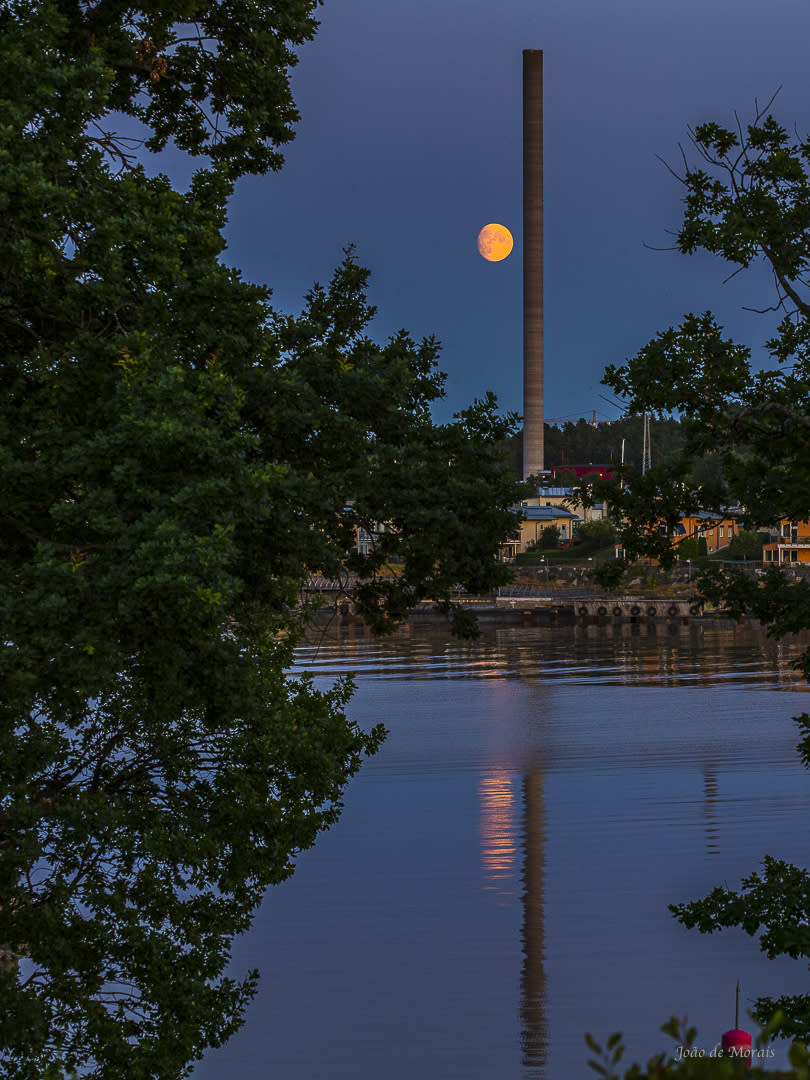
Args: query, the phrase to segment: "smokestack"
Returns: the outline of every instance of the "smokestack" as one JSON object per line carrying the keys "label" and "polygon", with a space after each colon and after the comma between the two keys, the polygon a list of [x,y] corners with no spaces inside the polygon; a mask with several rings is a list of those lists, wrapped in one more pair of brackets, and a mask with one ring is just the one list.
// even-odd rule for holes
{"label": "smokestack", "polygon": [[523,244],[524,318],[523,479],[543,471],[544,465],[543,281],[543,50],[523,50]]}

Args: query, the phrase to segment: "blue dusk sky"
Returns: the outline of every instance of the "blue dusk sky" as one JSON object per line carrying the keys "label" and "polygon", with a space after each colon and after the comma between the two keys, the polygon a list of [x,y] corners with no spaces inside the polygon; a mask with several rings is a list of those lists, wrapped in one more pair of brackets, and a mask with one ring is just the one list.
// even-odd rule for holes
{"label": "blue dusk sky", "polygon": [[[326,283],[349,243],[372,273],[370,293],[379,310],[371,333],[380,341],[404,326],[417,339],[434,333],[442,343],[441,368],[448,373],[447,400],[436,412],[441,421],[489,389],[496,393],[503,408],[522,411],[522,49],[544,50],[545,256],[545,410],[547,420],[618,416],[600,382],[605,364],[620,363],[688,311],[714,310],[721,323],[760,358],[774,318],[743,312],[742,305],[764,307],[774,299],[771,279],[762,267],[722,284],[729,270],[719,259],[665,251],[680,220],[683,190],[656,155],[678,166],[688,127],[710,119],[732,125],[735,109],[744,123],[781,86],[772,111],[787,127],[810,130],[808,55],[810,12],[804,0],[408,0],[326,0],[316,40],[303,48],[291,80],[301,119],[281,173],[241,180],[231,205],[225,258],[249,279],[271,285],[278,309],[297,312],[312,281]],[[504,263],[486,263],[476,251],[476,235],[487,222],[501,222],[515,235],[515,249]]]}

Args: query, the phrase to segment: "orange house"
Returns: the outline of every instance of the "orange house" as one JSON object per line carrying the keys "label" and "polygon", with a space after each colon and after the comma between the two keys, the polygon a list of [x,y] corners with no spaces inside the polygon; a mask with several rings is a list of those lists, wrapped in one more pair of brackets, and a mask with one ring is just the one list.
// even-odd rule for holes
{"label": "orange house", "polygon": [[688,537],[705,537],[707,548],[707,553],[711,554],[727,546],[739,530],[739,526],[735,519],[721,514],[708,511],[699,511],[698,513],[681,518],[678,528],[678,533],[673,539],[675,545]]}
{"label": "orange house", "polygon": [[795,521],[788,518],[780,519],[774,538],[773,533],[771,541],[763,546],[763,565],[786,565],[796,563],[810,563],[810,521]]}

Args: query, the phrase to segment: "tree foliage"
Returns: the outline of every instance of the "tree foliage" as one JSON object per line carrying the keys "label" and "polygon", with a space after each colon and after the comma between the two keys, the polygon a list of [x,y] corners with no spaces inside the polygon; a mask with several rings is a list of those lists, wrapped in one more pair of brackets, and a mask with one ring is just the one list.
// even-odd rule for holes
{"label": "tree foliage", "polygon": [[[687,166],[681,179],[686,189],[684,218],[677,242],[683,253],[705,250],[718,254],[739,271],[762,259],[772,271],[775,289],[774,303],[762,307],[780,318],[766,346],[776,368],[758,371],[752,366],[749,349],[728,339],[710,312],[687,315],[680,326],[661,332],[624,366],[607,368],[605,382],[626,399],[631,412],[678,413],[687,439],[679,459],[634,478],[626,490],[605,489],[615,515],[622,518],[621,538],[630,558],[646,553],[669,565],[676,554],[669,541],[680,514],[739,505],[748,530],[776,525],[783,518],[799,521],[810,518],[810,460],[806,452],[810,425],[810,139],[790,134],[767,111],[759,108],[752,124],[734,131],[713,123],[701,125],[690,134],[699,163]],[[766,858],[763,873],[746,877],[740,892],[719,888],[703,900],[672,909],[684,923],[706,932],[739,925],[759,938],[768,955],[808,956],[809,874],[773,858]],[[703,595],[736,615],[749,611],[778,636],[810,628],[810,584],[789,578],[773,566],[758,580],[733,567],[703,571],[699,582]],[[759,999],[755,1013],[764,1020],[777,1004],[785,1015],[776,1032],[810,1038],[810,998]],[[695,483],[693,465],[710,453],[717,454],[723,468],[713,476]],[[803,734],[799,749],[808,765],[808,717],[798,718]],[[810,678],[810,650],[800,661],[805,676]]]}
{"label": "tree foliage", "polygon": [[553,549],[559,546],[561,533],[557,525],[552,524],[544,527],[541,534],[541,549]]}
{"label": "tree foliage", "polygon": [[733,537],[728,546],[728,558],[736,560],[750,560],[761,561],[763,544],[767,541],[767,534],[748,530],[740,530]]}
{"label": "tree foliage", "polygon": [[705,536],[689,536],[680,541],[677,551],[679,560],[705,558],[708,554],[708,546]]}
{"label": "tree foliage", "polygon": [[583,522],[579,527],[577,536],[582,540],[592,542],[597,546],[606,546],[612,544],[616,536],[616,525],[608,519],[595,519],[590,521]]}
{"label": "tree foliage", "polygon": [[[621,462],[623,449],[625,464],[640,470],[642,462],[643,434],[642,418],[633,414],[610,422],[591,423],[583,418],[545,425],[545,458],[547,467],[564,468],[566,464],[575,465],[589,464],[618,466]],[[683,440],[678,419],[671,417],[659,418],[651,427],[652,456],[655,461],[666,461],[682,448]]]}
{"label": "tree foliage", "polygon": [[[273,311],[267,289],[247,283],[220,261],[227,200],[239,173],[277,167],[295,115],[286,77],[297,47],[314,33],[311,2],[160,0],[148,3],[29,0],[0,9],[0,46],[5,78],[0,100],[0,348],[0,853],[0,1063],[8,1080],[40,1080],[75,1068],[82,1076],[172,1079],[238,1028],[257,977],[226,978],[231,938],[246,929],[265,888],[291,874],[297,855],[337,818],[346,781],[381,741],[382,728],[363,733],[346,715],[350,683],[325,691],[285,675],[303,618],[300,591],[309,574],[349,575],[361,610],[376,629],[391,629],[412,603],[431,598],[449,609],[454,586],[484,589],[505,579],[493,555],[514,524],[518,492],[494,446],[513,430],[489,396],[448,425],[432,425],[429,405],[443,393],[435,340],[414,342],[404,331],[380,346],[369,337],[368,274],[348,251],[327,287],[313,286],[300,316]],[[147,147],[158,150],[170,137],[203,165],[183,194],[163,176],[150,177],[111,128],[115,110],[147,124]],[[367,555],[355,551],[356,530],[384,520],[394,526]],[[400,573],[381,573],[394,557]]]}

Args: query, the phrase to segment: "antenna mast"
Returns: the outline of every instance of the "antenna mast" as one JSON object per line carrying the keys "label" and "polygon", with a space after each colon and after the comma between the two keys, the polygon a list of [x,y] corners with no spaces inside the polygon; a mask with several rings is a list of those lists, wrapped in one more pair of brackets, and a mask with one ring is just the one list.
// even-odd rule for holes
{"label": "antenna mast", "polygon": [[642,460],[642,474],[645,474],[651,467],[651,445],[650,438],[649,417],[646,411],[643,414],[643,437]]}

